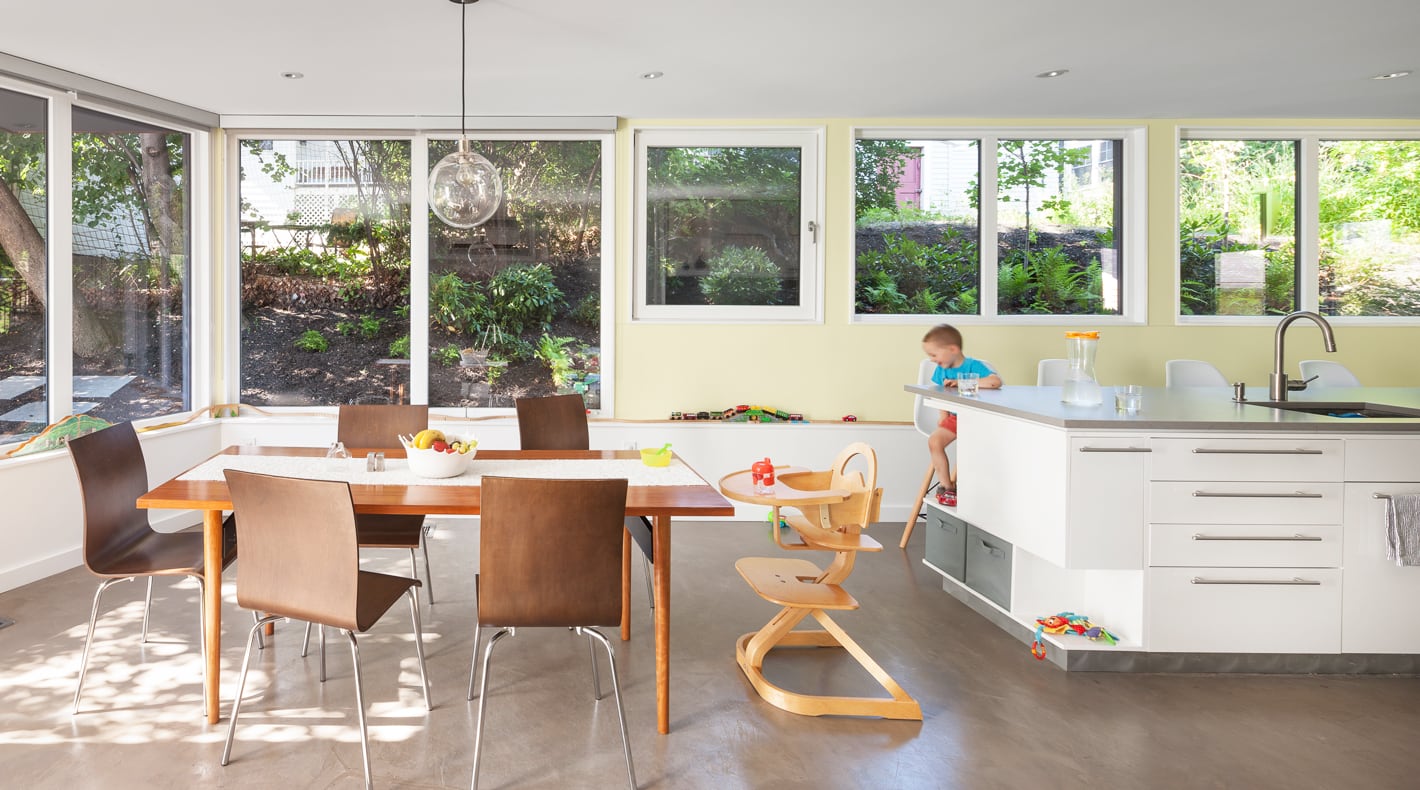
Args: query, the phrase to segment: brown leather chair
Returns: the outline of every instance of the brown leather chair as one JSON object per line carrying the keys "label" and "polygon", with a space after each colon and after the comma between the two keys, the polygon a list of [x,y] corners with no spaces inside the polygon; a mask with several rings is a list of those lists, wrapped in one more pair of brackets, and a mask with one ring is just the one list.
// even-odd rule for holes
{"label": "brown leather chair", "polygon": [[358,645],[355,633],[368,631],[402,596],[409,600],[426,708],[432,709],[422,639],[422,629],[415,589],[420,580],[359,570],[357,525],[349,485],[345,482],[296,479],[231,470],[224,471],[237,517],[238,538],[242,548],[242,561],[236,584],[238,605],[264,614],[250,630],[221,763],[228,765],[254,643],[264,625],[287,617],[345,630],[353,656],[356,700],[366,785],[372,787]]}
{"label": "brown leather chair", "polygon": [[[150,488],[142,448],[131,423],[123,423],[74,439],[67,443],[80,485],[83,510],[83,552],[86,568],[103,579],[95,594],[83,650],[74,700],[74,713],[78,711],[102,593],[113,584],[146,575],[148,582],[141,639],[146,642],[154,576],[187,576],[196,579],[199,589],[199,620],[198,641],[205,657],[205,632],[202,599],[204,564],[203,537],[200,532],[161,533],[151,528],[146,510],[136,508],[136,500]],[[223,568],[236,558],[235,534],[230,517],[224,528],[229,540],[224,542]]]}
{"label": "brown leather chair", "polygon": [[[338,416],[337,439],[349,448],[393,449],[401,447],[397,437],[401,434],[411,435],[428,428],[428,405],[341,405]],[[426,595],[430,604],[434,602],[432,575],[424,529],[424,517],[416,515],[358,514],[356,522],[361,548],[393,548],[410,550],[411,574],[418,577],[417,550],[422,550],[424,555]]]}
{"label": "brown leather chair", "polygon": [[[585,402],[580,394],[515,399],[521,450],[589,450],[589,433]],[[624,520],[625,527],[641,550],[649,605],[654,608],[652,581],[653,531],[651,523],[645,517],[627,516]]]}
{"label": "brown leather chair", "polygon": [[[484,476],[481,483],[480,572],[475,578],[477,594],[474,661],[469,688],[472,699],[482,627],[498,627],[483,655],[475,744],[472,788],[477,790],[490,661],[495,645],[519,627],[567,627],[602,644],[607,654],[630,785],[635,790],[636,783],[614,655],[609,639],[593,626],[617,626],[620,622],[621,543],[627,487],[627,480],[559,480]],[[593,646],[593,676],[596,699],[601,696]]]}

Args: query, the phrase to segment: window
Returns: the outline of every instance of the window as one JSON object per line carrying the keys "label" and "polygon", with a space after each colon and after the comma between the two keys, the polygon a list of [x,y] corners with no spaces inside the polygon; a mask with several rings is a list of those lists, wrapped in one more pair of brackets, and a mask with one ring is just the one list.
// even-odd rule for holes
{"label": "window", "polygon": [[1193,317],[1277,316],[1298,309],[1315,310],[1331,317],[1384,318],[1420,318],[1420,278],[1414,264],[1420,257],[1420,211],[1415,196],[1420,189],[1420,139],[1393,139],[1383,133],[1278,132],[1274,135],[1247,135],[1218,130],[1193,130],[1181,136],[1178,154],[1179,311],[1185,322]]}
{"label": "window", "polygon": [[190,349],[189,344],[191,135],[161,126],[80,108],[73,111],[73,410],[116,422],[174,413],[190,408]]}
{"label": "window", "polygon": [[[1099,129],[1078,137],[1040,133],[959,135],[931,130],[862,130],[856,145],[856,222],[855,313],[860,317],[900,316],[1009,317],[1030,321],[1036,316],[1119,316],[1135,322],[1143,319],[1146,252],[1144,225],[1144,131]],[[996,195],[983,205],[983,187]],[[903,199],[910,192],[919,196],[915,202]]]}
{"label": "window", "polygon": [[636,319],[736,321],[820,320],[821,308],[818,196],[820,177],[818,134],[810,131],[719,131],[641,130],[636,133],[637,165]]}
{"label": "window", "polygon": [[241,348],[241,401],[255,405],[334,405],[350,403],[401,403],[409,400],[411,342],[409,328],[411,143],[407,140],[250,140],[240,140]]}
{"label": "window", "polygon": [[1319,310],[1331,316],[1420,316],[1420,140],[1320,140],[1318,146],[1319,223]]}
{"label": "window", "polygon": [[1182,140],[1179,152],[1179,205],[1180,307],[1184,315],[1256,316],[1282,314],[1295,310],[1297,143],[1292,140]]}
{"label": "window", "polygon": [[48,424],[47,318],[48,288],[47,223],[48,199],[47,100],[0,88],[0,443],[26,439]]}
{"label": "window", "polygon": [[[470,140],[472,149],[488,158],[501,175],[505,198],[492,219],[473,230],[449,227],[429,214],[429,402],[430,406],[512,407],[515,398],[577,392],[583,394],[589,408],[601,409],[603,158],[602,140]],[[456,149],[456,141],[430,141],[428,159],[433,164]]]}

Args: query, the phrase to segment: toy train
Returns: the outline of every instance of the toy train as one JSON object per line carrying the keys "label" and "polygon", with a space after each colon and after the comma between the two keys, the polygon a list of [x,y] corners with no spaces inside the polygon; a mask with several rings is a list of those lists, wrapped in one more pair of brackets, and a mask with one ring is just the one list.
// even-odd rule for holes
{"label": "toy train", "polygon": [[717,412],[701,411],[673,411],[670,416],[671,421],[708,421],[770,423],[807,423],[802,414],[793,413],[767,406],[738,405]]}

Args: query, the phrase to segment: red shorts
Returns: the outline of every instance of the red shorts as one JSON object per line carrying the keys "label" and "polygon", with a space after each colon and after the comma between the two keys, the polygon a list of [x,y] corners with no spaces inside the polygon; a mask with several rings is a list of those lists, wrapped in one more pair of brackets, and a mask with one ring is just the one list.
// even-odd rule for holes
{"label": "red shorts", "polygon": [[950,412],[945,412],[939,423],[939,427],[943,428],[955,434],[957,433],[957,414]]}

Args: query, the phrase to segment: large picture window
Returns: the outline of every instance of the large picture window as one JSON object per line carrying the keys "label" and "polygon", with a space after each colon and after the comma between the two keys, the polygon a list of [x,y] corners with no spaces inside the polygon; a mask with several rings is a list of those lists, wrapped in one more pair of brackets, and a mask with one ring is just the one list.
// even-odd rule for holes
{"label": "large picture window", "polygon": [[409,401],[411,340],[409,328],[411,143],[407,140],[372,139],[246,139],[240,141],[241,347],[241,401],[255,405],[333,405],[353,403],[399,403]]}
{"label": "large picture window", "polygon": [[[505,197],[494,217],[479,227],[464,230],[445,225],[431,214],[429,222],[429,402],[431,406],[512,407],[516,398],[580,392],[591,410],[602,408],[602,304],[603,143],[599,140],[472,140],[470,145],[489,160],[500,173]],[[456,141],[430,141],[429,162],[435,162],[455,150]]]}
{"label": "large picture window", "polygon": [[47,321],[48,287],[47,217],[48,203],[47,103],[45,99],[0,89],[0,444],[28,438],[48,423]]}
{"label": "large picture window", "polygon": [[116,422],[173,413],[190,409],[191,351],[189,342],[191,135],[158,125],[84,109],[73,112],[73,410]]}
{"label": "large picture window", "polygon": [[1371,319],[1420,317],[1420,207],[1420,139],[1390,139],[1384,134],[1355,133],[1349,137],[1323,132],[1278,132],[1275,136],[1247,135],[1211,130],[1190,130],[1181,137],[1178,153],[1179,310],[1183,320],[1275,316],[1299,309],[1315,310],[1327,316]]}
{"label": "large picture window", "polygon": [[855,312],[860,318],[894,316],[1016,317],[1117,316],[1139,321],[1143,315],[1144,256],[1143,130],[1098,130],[1078,137],[1050,135],[1034,130],[1029,134],[966,134],[931,130],[863,130],[855,145]]}
{"label": "large picture window", "polygon": [[818,197],[819,171],[818,134],[804,131],[728,131],[641,130],[637,132],[637,232],[636,317],[644,319],[727,320],[815,320],[821,317]]}

